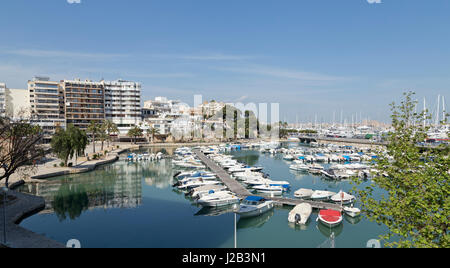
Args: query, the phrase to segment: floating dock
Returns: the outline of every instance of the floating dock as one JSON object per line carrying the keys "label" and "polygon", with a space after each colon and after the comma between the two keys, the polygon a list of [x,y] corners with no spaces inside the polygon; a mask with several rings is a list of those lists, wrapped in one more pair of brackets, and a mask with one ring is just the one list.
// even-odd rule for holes
{"label": "floating dock", "polygon": [[[231,192],[235,193],[238,197],[243,198],[252,195],[243,185],[231,177],[226,171],[213,161],[207,157],[199,150],[195,149],[193,151],[196,155],[211,171],[215,173],[230,190]],[[309,203],[313,208],[318,209],[330,209],[335,210],[342,211],[342,207],[338,204],[323,202],[314,201],[299,199],[276,197],[270,197],[271,200],[275,201],[279,205],[283,205],[294,206],[298,205],[302,203]]]}

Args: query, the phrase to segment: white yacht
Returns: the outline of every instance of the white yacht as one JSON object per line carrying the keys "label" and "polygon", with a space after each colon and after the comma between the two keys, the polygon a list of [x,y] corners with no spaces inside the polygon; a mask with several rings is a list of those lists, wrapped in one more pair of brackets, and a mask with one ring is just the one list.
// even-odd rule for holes
{"label": "white yacht", "polygon": [[248,197],[244,199],[240,206],[238,211],[236,213],[240,215],[242,218],[258,216],[273,209],[274,207],[274,201],[268,200],[263,197],[255,196],[248,196]]}

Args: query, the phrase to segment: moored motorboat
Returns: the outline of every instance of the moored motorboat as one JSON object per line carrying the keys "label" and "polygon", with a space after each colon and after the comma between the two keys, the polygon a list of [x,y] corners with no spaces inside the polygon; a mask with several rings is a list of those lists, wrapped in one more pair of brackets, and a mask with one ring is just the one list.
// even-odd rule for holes
{"label": "moored motorboat", "polygon": [[326,200],[330,198],[337,193],[333,192],[327,191],[316,190],[318,191],[313,191],[315,192],[311,195],[311,199],[316,200]]}
{"label": "moored motorboat", "polygon": [[310,198],[311,196],[314,192],[314,190],[310,189],[306,189],[302,188],[298,190],[294,193],[294,195],[295,197],[300,198],[307,199],[305,198]]}
{"label": "moored motorboat", "polygon": [[331,199],[332,201],[337,203],[348,204],[352,203],[355,199],[355,196],[354,196],[342,191],[341,191],[337,194],[332,196]]}
{"label": "moored motorboat", "polygon": [[319,221],[324,224],[330,227],[334,227],[342,223],[343,218],[341,212],[334,210],[322,210],[319,212],[318,219]]}
{"label": "moored motorboat", "polygon": [[239,202],[239,198],[237,196],[230,192],[226,191],[222,192],[213,193],[202,197],[196,202],[200,205],[210,207],[214,207],[225,206],[237,203]]}
{"label": "moored motorboat", "polygon": [[274,208],[274,201],[263,198],[265,197],[253,196],[247,196],[243,201],[240,206],[238,211],[236,213],[240,215],[240,216],[244,218],[247,217],[251,217],[258,216]]}
{"label": "moored motorboat", "polygon": [[361,210],[357,208],[351,207],[344,207],[343,209],[345,213],[346,214],[351,217],[356,217],[360,216],[361,212]]}
{"label": "moored motorboat", "polygon": [[299,224],[306,224],[312,212],[312,207],[310,204],[306,203],[301,203],[291,210],[288,217],[288,221],[292,223]]}
{"label": "moored motorboat", "polygon": [[283,191],[283,187],[279,186],[273,186],[269,185],[265,184],[267,185],[262,185],[254,186],[253,189],[260,193],[270,194],[277,195],[282,195]]}

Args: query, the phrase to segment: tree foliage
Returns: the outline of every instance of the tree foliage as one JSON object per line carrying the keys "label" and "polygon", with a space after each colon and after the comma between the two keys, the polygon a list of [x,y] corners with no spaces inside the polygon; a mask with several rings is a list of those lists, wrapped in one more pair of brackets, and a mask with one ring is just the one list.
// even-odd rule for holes
{"label": "tree foliage", "polygon": [[7,187],[10,176],[19,170],[24,174],[33,169],[38,161],[46,155],[47,151],[43,149],[40,145],[43,137],[43,133],[40,127],[31,125],[25,120],[12,121],[11,119],[0,117],[0,181],[5,180],[5,184]]}
{"label": "tree foliage", "polygon": [[83,155],[88,143],[88,139],[86,133],[73,125],[69,124],[66,130],[61,128],[58,129],[52,139],[51,144],[52,149],[59,159],[63,161],[65,166],[67,166],[69,158],[77,157]]}
{"label": "tree foliage", "polygon": [[[360,190],[354,189],[360,198],[365,215],[371,220],[389,227],[389,232],[380,237],[388,247],[450,247],[449,229],[450,219],[449,148],[444,145],[438,148],[425,149],[417,145],[426,139],[428,128],[422,122],[424,118],[432,118],[426,113],[414,113],[416,103],[412,99],[414,93],[410,92],[404,94],[404,99],[400,105],[392,104],[392,125],[393,131],[389,133],[387,138],[389,143],[385,152],[380,151],[376,167],[379,175],[374,175],[372,184]],[[384,189],[385,194],[376,199],[374,192],[376,188]],[[361,183],[360,179],[355,179],[357,183]]]}
{"label": "tree foliage", "polygon": [[136,126],[132,128],[128,131],[128,136],[133,138],[134,139],[134,143],[136,143],[137,139],[137,137],[142,137],[143,135],[143,130],[137,126]]}

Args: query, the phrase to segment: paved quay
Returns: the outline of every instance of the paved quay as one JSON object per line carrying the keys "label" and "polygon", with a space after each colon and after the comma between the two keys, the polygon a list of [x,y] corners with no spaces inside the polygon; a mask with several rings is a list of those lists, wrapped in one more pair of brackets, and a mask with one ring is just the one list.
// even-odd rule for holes
{"label": "paved quay", "polygon": [[[45,203],[44,198],[20,193],[13,191],[9,191],[6,209],[6,247],[11,248],[65,248],[65,245],[33,232],[19,226],[20,222],[26,218],[37,213],[45,208]],[[0,222],[0,247],[4,247],[3,242],[4,240],[3,227],[4,229],[3,218]],[[0,215],[3,217],[4,208],[3,203],[1,203],[0,210]]]}
{"label": "paved quay", "polygon": [[[115,162],[119,159],[119,155],[125,151],[132,149],[137,149],[140,147],[136,145],[130,145],[126,146],[122,146],[118,150],[117,148],[111,151],[107,154],[105,158],[96,160],[85,161],[81,161],[76,165],[72,167],[60,167],[58,166],[61,160],[55,158],[43,164],[37,166],[34,171],[27,175],[23,175],[20,170],[12,175],[9,180],[9,184],[12,185],[14,184],[19,185],[25,182],[38,182],[45,179],[53,177],[75,174],[83,173],[91,171],[95,169],[99,166],[104,165]],[[0,182],[0,186],[4,186],[4,181]],[[70,162],[74,162],[73,158]],[[57,164],[57,167],[53,166]]]}

